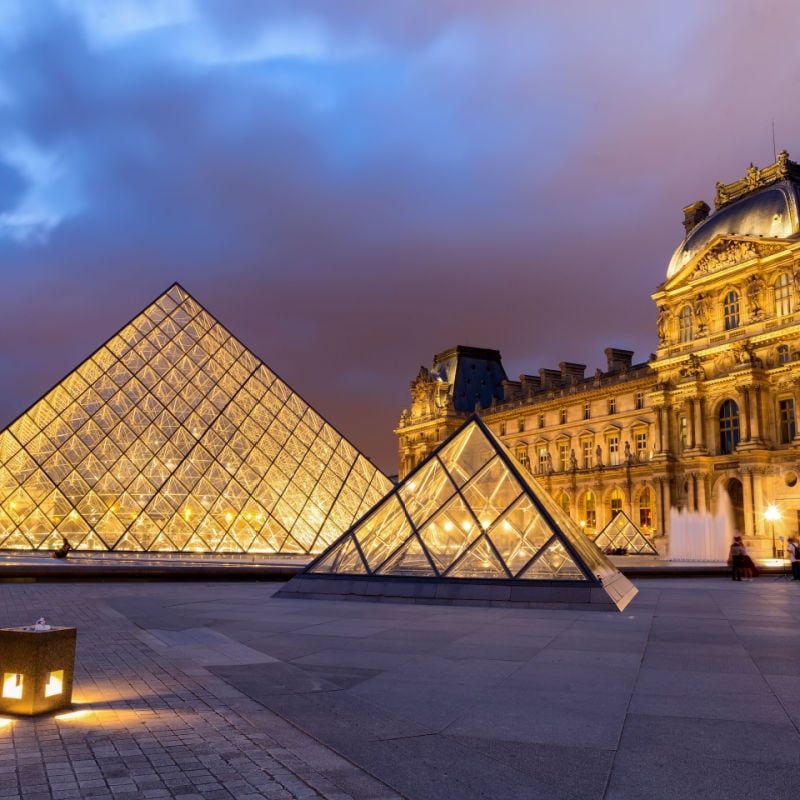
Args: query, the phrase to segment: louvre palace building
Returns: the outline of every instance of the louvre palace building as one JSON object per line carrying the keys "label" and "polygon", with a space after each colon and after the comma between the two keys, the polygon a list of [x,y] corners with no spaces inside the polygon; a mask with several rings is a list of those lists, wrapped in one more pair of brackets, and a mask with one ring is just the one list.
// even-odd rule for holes
{"label": "louvre palace building", "polygon": [[585,365],[566,362],[509,380],[497,350],[458,346],[436,354],[431,370],[423,366],[411,384],[411,410],[404,410],[397,429],[401,480],[476,410],[489,428],[588,535],[595,535],[621,510],[654,540],[660,552],[666,551],[675,510],[704,516],[721,514],[723,504],[755,557],[771,557],[785,539],[800,533],[800,446],[795,417],[800,388],[800,166],[781,151],[774,164],[762,169],[751,165],[739,181],[717,184],[714,210],[701,200],[684,208],[685,237],[666,266],[666,279],[651,295],[657,306],[657,352],[639,364],[631,351],[608,347],[606,369],[587,375]]}

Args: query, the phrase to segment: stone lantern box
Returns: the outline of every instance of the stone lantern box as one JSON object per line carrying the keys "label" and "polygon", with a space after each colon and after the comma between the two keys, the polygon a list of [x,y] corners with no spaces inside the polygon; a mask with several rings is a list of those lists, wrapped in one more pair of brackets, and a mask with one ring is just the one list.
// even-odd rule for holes
{"label": "stone lantern box", "polygon": [[77,632],[75,628],[49,626],[45,629],[28,625],[28,627],[0,628],[0,712],[21,715],[35,715],[70,707],[71,703]]}

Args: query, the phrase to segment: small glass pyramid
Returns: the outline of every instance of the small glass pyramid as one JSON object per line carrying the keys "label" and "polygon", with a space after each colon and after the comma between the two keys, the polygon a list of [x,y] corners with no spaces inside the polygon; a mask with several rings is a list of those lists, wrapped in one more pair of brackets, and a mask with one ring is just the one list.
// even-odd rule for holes
{"label": "small glass pyramid", "polygon": [[129,323],[0,434],[0,549],[53,549],[66,538],[74,548],[90,550],[253,553],[319,553],[390,490],[392,483],[315,411],[176,283]]}
{"label": "small glass pyramid", "polygon": [[594,544],[604,553],[609,553],[615,550],[623,550],[631,554],[646,554],[659,555],[651,539],[647,538],[624,512],[619,512],[614,517],[597,535],[594,540]]}
{"label": "small glass pyramid", "polygon": [[303,574],[402,577],[504,579],[594,582],[617,571],[550,496],[532,478],[516,468],[513,457],[475,415],[388,495],[305,570]]}

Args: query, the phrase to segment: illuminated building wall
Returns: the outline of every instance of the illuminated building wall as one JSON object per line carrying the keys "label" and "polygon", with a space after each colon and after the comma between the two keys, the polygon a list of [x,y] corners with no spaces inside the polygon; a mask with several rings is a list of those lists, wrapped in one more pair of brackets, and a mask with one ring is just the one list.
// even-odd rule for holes
{"label": "illuminated building wall", "polygon": [[[684,208],[685,236],[666,268],[666,279],[653,293],[656,351],[645,361],[634,363],[632,351],[606,348],[607,368],[587,375],[585,365],[568,362],[511,380],[504,375],[498,350],[455,347],[435,355],[431,369],[422,368],[411,384],[411,411],[403,411],[397,431],[401,480],[478,408],[481,418],[571,517],[593,537],[621,510],[665,552],[673,509],[698,515],[718,514],[726,496],[732,500],[734,521],[756,556],[767,557],[791,536],[800,537],[800,438],[796,415],[800,401],[800,167],[783,152],[765,169],[750,166],[744,179],[716,186],[715,211],[701,200]],[[781,517],[770,523],[764,511],[773,504]]]}

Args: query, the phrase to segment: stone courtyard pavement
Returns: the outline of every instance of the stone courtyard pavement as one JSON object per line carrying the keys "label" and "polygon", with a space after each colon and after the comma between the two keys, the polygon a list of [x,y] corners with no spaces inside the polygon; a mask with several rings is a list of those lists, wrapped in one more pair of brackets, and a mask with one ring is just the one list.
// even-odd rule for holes
{"label": "stone courtyard pavement", "polygon": [[0,716],[0,798],[180,798],[198,800],[266,798],[521,800],[672,798],[795,798],[800,770],[800,584],[765,576],[751,583],[693,578],[639,580],[640,593],[623,613],[273,599],[278,583],[0,583],[0,627],[27,625],[43,614],[51,624],[79,628],[73,712],[30,719]]}

